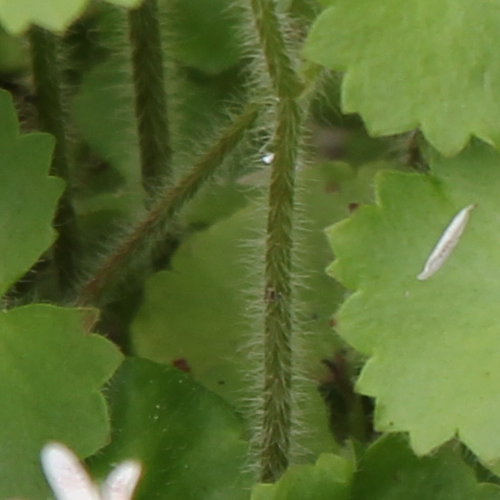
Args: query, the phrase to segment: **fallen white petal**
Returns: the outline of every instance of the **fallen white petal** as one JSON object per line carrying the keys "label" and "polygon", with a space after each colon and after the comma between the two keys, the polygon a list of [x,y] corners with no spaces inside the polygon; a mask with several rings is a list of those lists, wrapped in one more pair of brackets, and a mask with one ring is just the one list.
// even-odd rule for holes
{"label": "fallen white petal", "polygon": [[44,472],[57,500],[131,500],[134,491],[141,474],[141,466],[138,462],[131,460],[119,464],[109,475],[103,484],[100,492],[90,478],[87,472],[73,452],[64,445],[54,442],[46,445],[41,452],[41,459]]}
{"label": "fallen white petal", "polygon": [[426,280],[436,273],[444,264],[448,259],[457,245],[464,231],[469,219],[471,211],[475,208],[476,204],[471,204],[459,211],[453,218],[438,241],[425,263],[422,272],[416,276],[418,280]]}
{"label": "fallen white petal", "polygon": [[41,453],[42,466],[46,477],[57,499],[58,500],[99,500],[99,494],[97,488],[90,479],[86,471],[71,450],[59,443],[49,443],[43,449]]}
{"label": "fallen white petal", "polygon": [[101,488],[103,500],[130,500],[134,491],[141,474],[141,467],[138,462],[130,460],[119,464],[109,475]]}

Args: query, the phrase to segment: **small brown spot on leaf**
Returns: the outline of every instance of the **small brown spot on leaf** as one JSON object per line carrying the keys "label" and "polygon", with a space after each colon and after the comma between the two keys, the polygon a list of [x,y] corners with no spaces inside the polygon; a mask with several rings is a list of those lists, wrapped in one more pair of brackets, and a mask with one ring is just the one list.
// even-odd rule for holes
{"label": "small brown spot on leaf", "polygon": [[178,369],[184,372],[189,373],[191,372],[191,368],[186,358],[177,358],[172,361],[172,365]]}

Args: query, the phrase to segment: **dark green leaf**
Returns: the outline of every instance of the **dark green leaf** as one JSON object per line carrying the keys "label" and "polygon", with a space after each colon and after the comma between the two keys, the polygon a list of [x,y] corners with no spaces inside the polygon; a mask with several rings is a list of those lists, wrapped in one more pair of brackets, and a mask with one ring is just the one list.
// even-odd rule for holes
{"label": "dark green leaf", "polygon": [[143,464],[144,472],[137,491],[137,500],[156,499],[245,500],[248,496],[249,477],[243,472],[248,444],[243,439],[241,422],[223,400],[194,382],[192,378],[179,370],[144,360],[131,358],[126,360],[113,379],[109,392],[113,430],[111,445],[93,459],[93,467],[105,476],[113,464],[127,458],[136,458]]}

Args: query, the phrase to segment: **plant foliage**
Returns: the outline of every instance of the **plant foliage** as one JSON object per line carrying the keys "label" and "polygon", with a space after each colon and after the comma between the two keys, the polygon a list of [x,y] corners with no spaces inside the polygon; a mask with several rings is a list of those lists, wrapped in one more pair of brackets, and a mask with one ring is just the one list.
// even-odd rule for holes
{"label": "plant foliage", "polygon": [[43,500],[50,494],[44,472],[62,478],[61,491],[74,485],[76,474],[39,456],[49,441],[61,442],[86,463],[97,483],[122,461],[137,459],[143,472],[133,497],[137,499],[334,500],[500,500],[500,334],[496,314],[500,277],[498,194],[500,190],[500,72],[494,42],[500,29],[500,10],[494,1],[410,0],[406,2],[355,0],[113,0],[109,2],[6,0],[0,3],[0,284],[2,295],[0,325],[0,498]]}

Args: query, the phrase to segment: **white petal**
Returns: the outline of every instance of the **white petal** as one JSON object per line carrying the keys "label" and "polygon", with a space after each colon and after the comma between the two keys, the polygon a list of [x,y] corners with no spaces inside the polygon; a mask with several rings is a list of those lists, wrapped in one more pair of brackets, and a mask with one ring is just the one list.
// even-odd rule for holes
{"label": "white petal", "polygon": [[138,462],[130,460],[119,464],[110,474],[102,486],[102,500],[130,500],[134,491],[141,474],[141,466]]}
{"label": "white petal", "polygon": [[44,472],[47,479],[57,499],[58,500],[99,500],[99,495],[96,487],[90,479],[86,471],[71,450],[59,443],[49,443],[43,449],[41,453],[41,459]]}
{"label": "white petal", "polygon": [[476,207],[475,203],[467,206],[458,212],[447,227],[438,241],[424,265],[422,272],[417,277],[418,280],[426,280],[436,273],[448,259],[458,243],[464,231],[469,219],[471,211]]}

